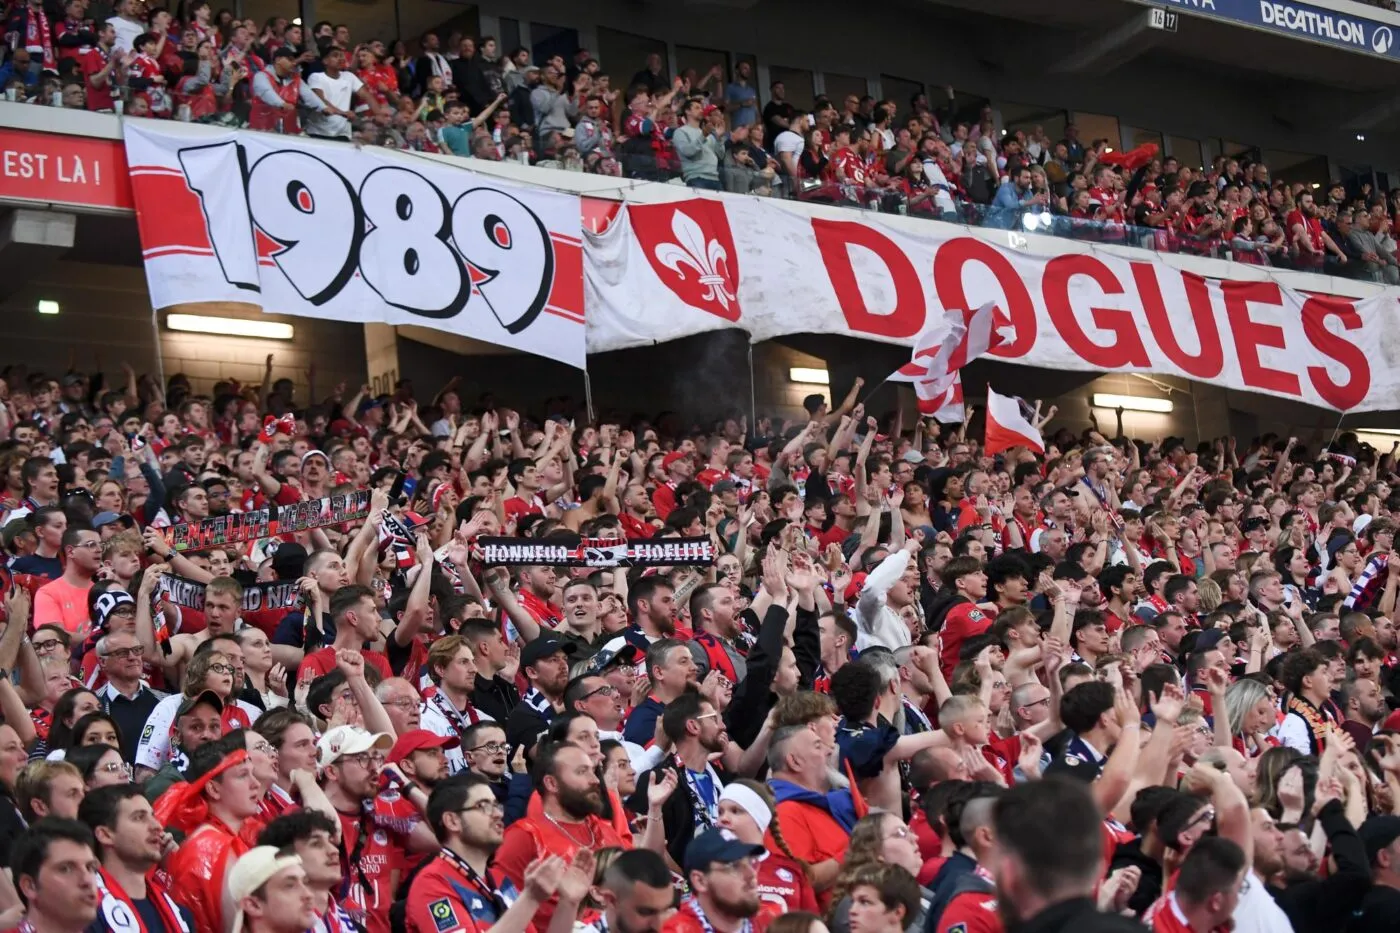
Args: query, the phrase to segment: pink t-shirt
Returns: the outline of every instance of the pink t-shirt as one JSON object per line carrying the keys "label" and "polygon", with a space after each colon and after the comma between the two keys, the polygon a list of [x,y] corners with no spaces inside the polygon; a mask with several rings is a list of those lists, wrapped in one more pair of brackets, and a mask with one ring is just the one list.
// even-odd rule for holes
{"label": "pink t-shirt", "polygon": [[39,588],[35,596],[33,615],[35,627],[47,624],[61,625],[68,633],[81,637],[85,635],[90,622],[88,610],[88,593],[91,586],[90,582],[80,586],[73,586],[61,578],[52,581]]}

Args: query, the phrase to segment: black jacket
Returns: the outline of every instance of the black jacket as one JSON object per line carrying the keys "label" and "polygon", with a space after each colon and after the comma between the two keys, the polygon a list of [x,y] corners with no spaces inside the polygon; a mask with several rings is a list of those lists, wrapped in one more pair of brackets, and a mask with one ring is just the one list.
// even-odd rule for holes
{"label": "black jacket", "polygon": [[[758,627],[757,640],[746,657],[747,675],[735,688],[731,702],[725,713],[725,719],[730,738],[742,748],[748,748],[759,732],[774,702],[771,687],[781,656],[788,613],[784,607],[776,604],[769,607]],[[746,610],[746,621],[752,622],[753,616]]]}
{"label": "black jacket", "polygon": [[1362,902],[1371,885],[1371,874],[1364,844],[1346,817],[1343,805],[1334,799],[1323,807],[1317,817],[1326,834],[1337,870],[1326,878],[1295,883],[1283,888],[1269,886],[1268,890],[1288,917],[1296,933],[1333,933],[1345,929],[1349,918]]}
{"label": "black jacket", "polygon": [[[627,806],[633,813],[646,814],[648,810],[647,795],[651,782],[663,776],[666,771],[676,772],[677,786],[662,808],[662,814],[665,831],[667,851],[677,865],[684,865],[685,850],[694,837],[697,828],[695,807],[684,770],[674,755],[670,755],[653,769],[638,776],[635,792],[627,802]],[[719,780],[715,790],[716,798],[724,784],[730,780],[730,776],[720,768],[715,767]],[[710,825],[707,818],[704,824]]]}
{"label": "black jacket", "polygon": [[1062,902],[1046,908],[1027,920],[1008,926],[1006,933],[1146,933],[1146,928],[1136,921],[1119,915],[1099,912],[1092,898],[1078,898]]}

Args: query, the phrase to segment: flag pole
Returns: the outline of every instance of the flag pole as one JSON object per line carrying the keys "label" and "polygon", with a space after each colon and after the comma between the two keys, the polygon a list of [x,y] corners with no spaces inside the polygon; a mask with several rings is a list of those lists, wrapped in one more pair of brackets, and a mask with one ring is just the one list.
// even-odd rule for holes
{"label": "flag pole", "polygon": [[754,357],[753,344],[751,340],[747,349],[747,356],[749,373],[751,410],[750,415],[750,430],[756,431],[758,422],[756,411],[756,385],[754,369]]}
{"label": "flag pole", "polygon": [[588,422],[592,424],[595,420],[594,406],[591,385],[591,378],[586,366],[583,371],[584,377],[585,398],[586,412]]}

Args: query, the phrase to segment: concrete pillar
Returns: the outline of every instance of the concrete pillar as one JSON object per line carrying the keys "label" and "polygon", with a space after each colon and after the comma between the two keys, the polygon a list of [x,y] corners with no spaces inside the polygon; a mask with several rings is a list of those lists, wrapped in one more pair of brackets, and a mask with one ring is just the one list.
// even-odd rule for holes
{"label": "concrete pillar", "polygon": [[372,323],[364,325],[365,353],[371,391],[375,395],[392,393],[399,378],[398,340],[395,326]]}

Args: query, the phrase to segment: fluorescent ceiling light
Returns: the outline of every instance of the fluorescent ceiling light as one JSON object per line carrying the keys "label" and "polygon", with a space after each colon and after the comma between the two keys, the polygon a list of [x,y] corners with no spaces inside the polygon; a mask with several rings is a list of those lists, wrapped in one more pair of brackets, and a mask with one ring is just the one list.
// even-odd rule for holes
{"label": "fluorescent ceiling light", "polygon": [[166,325],[171,330],[206,334],[286,340],[294,339],[294,328],[291,324],[251,319],[173,313],[167,316]]}
{"label": "fluorescent ceiling light", "polygon": [[1094,393],[1092,398],[1093,406],[1110,409],[1124,408],[1124,410],[1166,414],[1172,412],[1174,407],[1172,402],[1168,399],[1142,397],[1103,393]]}
{"label": "fluorescent ceiling light", "polygon": [[60,313],[60,306],[59,302],[51,300],[39,300],[37,304],[38,313],[48,315],[56,315]]}
{"label": "fluorescent ceiling light", "polygon": [[792,367],[789,371],[789,380],[796,383],[807,383],[825,385],[829,385],[829,371],[825,369],[802,367]]}

